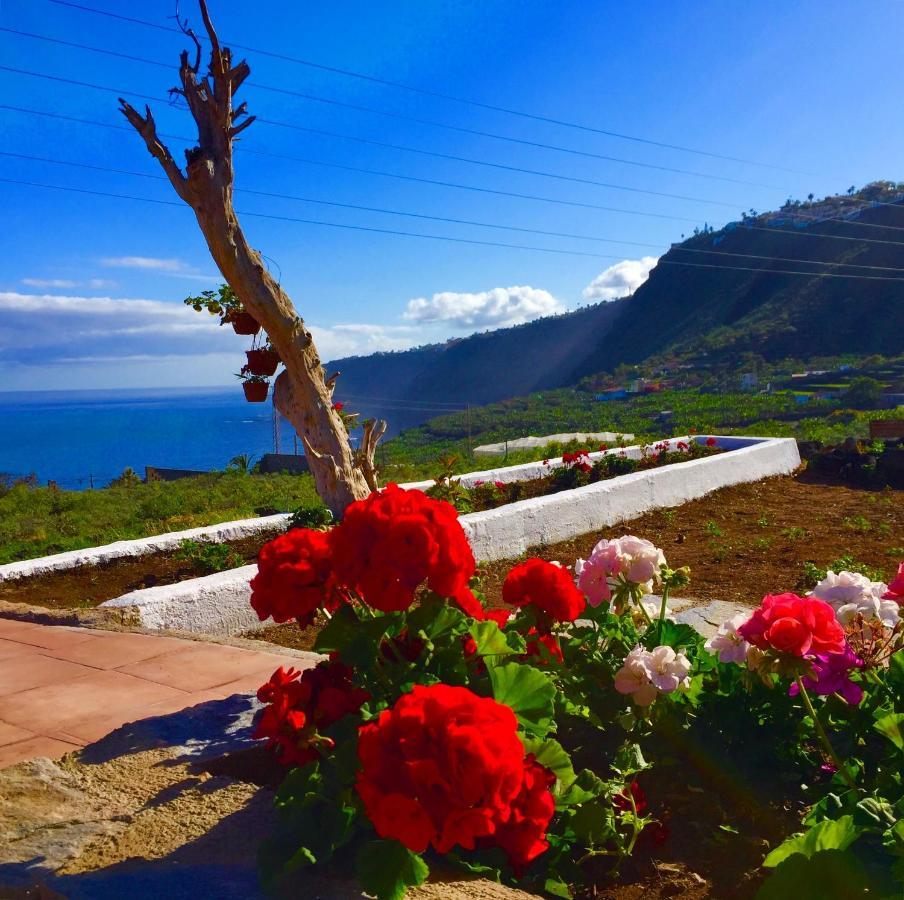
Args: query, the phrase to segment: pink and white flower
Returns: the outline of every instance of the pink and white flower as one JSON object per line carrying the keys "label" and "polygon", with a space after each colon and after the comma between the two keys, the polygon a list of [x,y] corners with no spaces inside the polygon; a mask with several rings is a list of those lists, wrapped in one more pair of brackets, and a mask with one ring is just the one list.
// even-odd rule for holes
{"label": "pink and white flower", "polygon": [[825,578],[816,585],[810,595],[823,600],[831,605],[835,611],[837,620],[844,626],[849,626],[860,614],[866,622],[878,620],[885,627],[894,628],[900,620],[900,608],[896,600],[886,597],[888,586],[881,582],[873,582],[863,574],[846,571],[835,573],[829,569]]}
{"label": "pink and white flower", "polygon": [[632,535],[626,535],[613,540],[603,539],[593,549],[588,560],[578,559],[575,565],[578,586],[585,594],[590,605],[596,606],[605,601],[610,601],[615,594],[621,600],[633,586],[639,596],[652,593],[654,585],[660,580],[660,568],[666,564],[664,553],[649,541]]}
{"label": "pink and white flower", "polygon": [[648,706],[655,700],[658,693],[669,693],[688,686],[691,663],[682,652],[677,652],[669,646],[659,646],[650,652],[639,646],[633,649],[627,656],[622,667],[615,676],[614,687],[620,694],[631,695],[633,701],[639,706]]}
{"label": "pink and white flower", "polygon": [[721,663],[746,664],[748,657],[750,645],[737,630],[750,618],[749,614],[741,612],[724,622],[719,628],[718,632],[705,643],[705,649],[718,656]]}

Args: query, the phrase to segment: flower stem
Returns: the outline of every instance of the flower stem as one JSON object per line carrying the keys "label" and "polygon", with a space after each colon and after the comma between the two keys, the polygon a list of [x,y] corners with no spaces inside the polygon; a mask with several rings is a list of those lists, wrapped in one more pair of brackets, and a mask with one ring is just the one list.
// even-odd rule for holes
{"label": "flower stem", "polygon": [[669,586],[668,582],[663,582],[661,604],[658,620],[657,642],[661,645],[663,626],[665,620],[667,608],[667,604],[669,592]]}
{"label": "flower stem", "polygon": [[801,676],[797,676],[796,680],[800,695],[809,714],[813,720],[816,730],[824,749],[850,789],[857,793],[858,789],[850,774],[834,749],[813,705]]}

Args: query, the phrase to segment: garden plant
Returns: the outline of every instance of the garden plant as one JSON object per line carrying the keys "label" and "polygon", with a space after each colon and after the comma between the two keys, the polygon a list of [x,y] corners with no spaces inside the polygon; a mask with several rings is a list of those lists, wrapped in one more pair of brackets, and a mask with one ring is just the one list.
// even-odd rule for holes
{"label": "garden plant", "polygon": [[[776,841],[752,880],[762,897],[900,896],[904,880],[904,658],[900,607],[904,600],[904,563],[889,586],[858,573],[828,571],[810,594],[777,593],[729,621],[708,641],[669,615],[668,594],[689,584],[689,571],[672,567],[653,543],[630,535],[602,541],[574,569],[535,558],[519,562],[508,574],[501,593],[506,609],[486,609],[471,551],[451,504],[391,485],[348,508],[341,522],[329,530],[291,529],[262,548],[250,600],[260,619],[325,621],[315,646],[328,657],[304,673],[280,668],[260,690],[255,736],[266,740],[288,770],[276,795],[280,826],[265,844],[261,868],[268,884],[304,878],[307,867],[353,868],[364,890],[380,898],[399,898],[436,868],[455,867],[553,896],[582,895],[614,874],[638,848],[668,840],[669,827],[652,807],[644,788],[683,735],[716,752],[731,751],[754,793],[782,784],[789,796],[775,796],[775,807],[800,811],[783,841]],[[744,757],[755,740],[755,764],[745,767]]]}

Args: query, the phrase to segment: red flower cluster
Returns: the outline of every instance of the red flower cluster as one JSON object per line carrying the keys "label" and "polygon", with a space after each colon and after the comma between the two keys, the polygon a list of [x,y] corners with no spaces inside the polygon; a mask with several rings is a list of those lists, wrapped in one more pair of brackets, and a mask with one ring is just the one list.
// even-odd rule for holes
{"label": "red flower cluster", "polygon": [[438,684],[430,686],[417,685],[376,719],[360,728],[358,750],[361,766],[355,787],[379,836],[397,840],[414,852],[422,853],[431,845],[442,854],[457,846],[472,850],[477,842],[501,846],[509,855],[514,866],[521,868],[546,849],[545,832],[555,807],[550,789],[554,776],[525,754],[517,733],[517,721],[511,709],[489,698],[482,698],[465,688]]}
{"label": "red flower cluster", "polygon": [[321,606],[331,612],[338,608],[343,598],[336,585],[333,575],[328,535],[323,532],[304,529],[293,529],[264,545],[258,556],[258,571],[250,583],[252,591],[251,604],[261,620],[271,617],[279,624],[295,617],[302,626],[310,624],[317,609]]}
{"label": "red flower cluster", "polygon": [[545,665],[552,660],[563,664],[564,659],[562,650],[558,640],[554,635],[548,633],[540,635],[534,627],[528,631],[527,637],[525,659],[534,661],[539,665]]}
{"label": "red flower cluster", "polygon": [[592,470],[592,466],[589,461],[589,451],[585,449],[581,449],[573,452],[563,452],[562,461],[564,465],[569,466],[582,472],[588,473]]}
{"label": "red flower cluster", "polygon": [[320,754],[319,748],[332,748],[333,742],[317,733],[348,715],[356,712],[371,696],[366,690],[354,687],[351,669],[337,661],[329,660],[301,673],[291,667],[287,672],[281,666],[257,692],[258,699],[267,705],[256,721],[253,735],[254,739],[267,739],[269,746],[274,747],[281,762],[286,765],[300,766],[317,759]]}
{"label": "red flower cluster", "polygon": [[335,574],[341,584],[357,592],[370,606],[386,612],[404,610],[412,603],[417,589],[426,581],[428,588],[445,597],[453,597],[464,590],[475,570],[475,561],[454,507],[449,503],[432,499],[421,491],[401,489],[391,483],[385,489],[351,505],[346,509],[342,523],[329,534]]}
{"label": "red flower cluster", "polygon": [[561,566],[536,558],[531,558],[511,569],[503,584],[502,597],[505,603],[519,607],[531,605],[542,612],[548,620],[563,622],[575,620],[586,607],[585,597],[577,588],[569,571]]}
{"label": "red flower cluster", "polygon": [[337,401],[332,404],[333,409],[338,412],[343,412],[345,404],[341,401]]}
{"label": "red flower cluster", "polygon": [[803,657],[809,654],[838,654],[845,650],[845,637],[843,628],[836,618],[834,610],[828,603],[813,597],[801,597],[791,592],[779,595],[767,595],[748,621],[738,629],[740,635],[750,643],[762,649],[769,649],[795,657]]}
{"label": "red flower cluster", "polygon": [[711,436],[707,438],[705,443],[707,447],[714,447],[717,445],[717,441],[715,437]]}

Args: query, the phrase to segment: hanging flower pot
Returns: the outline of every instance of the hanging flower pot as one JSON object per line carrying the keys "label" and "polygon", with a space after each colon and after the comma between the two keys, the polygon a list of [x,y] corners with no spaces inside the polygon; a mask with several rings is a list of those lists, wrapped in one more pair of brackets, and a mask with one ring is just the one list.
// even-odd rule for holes
{"label": "hanging flower pot", "polygon": [[245,396],[247,402],[258,403],[265,402],[267,398],[269,387],[268,381],[259,381],[245,380],[242,385]]}
{"label": "hanging flower pot", "polygon": [[277,352],[271,348],[266,347],[247,351],[246,350],[247,364],[246,368],[251,374],[268,377],[274,374],[281,360]]}
{"label": "hanging flower pot", "polygon": [[243,311],[231,313],[228,320],[231,324],[236,334],[243,335],[255,335],[260,331],[261,325],[248,313]]}

